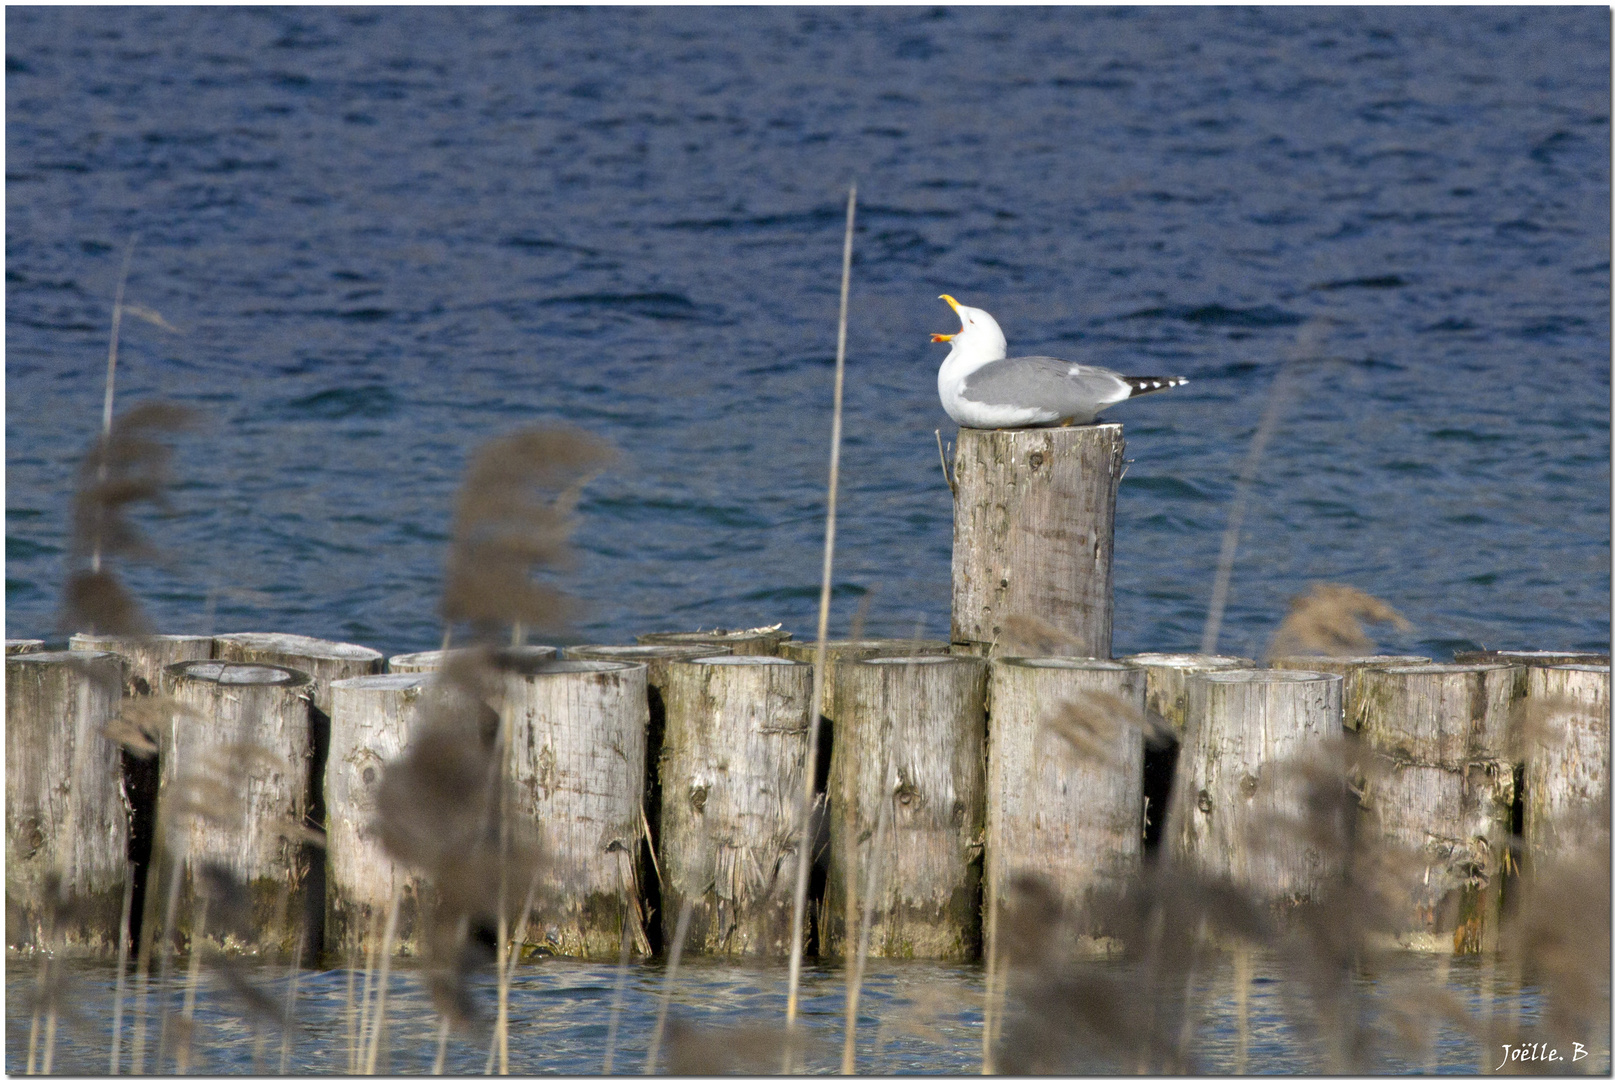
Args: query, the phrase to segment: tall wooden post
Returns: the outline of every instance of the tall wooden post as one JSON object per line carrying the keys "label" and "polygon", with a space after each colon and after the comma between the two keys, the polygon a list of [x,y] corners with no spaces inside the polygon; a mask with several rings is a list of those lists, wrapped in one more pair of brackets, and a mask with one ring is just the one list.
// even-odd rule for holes
{"label": "tall wooden post", "polygon": [[1090,945],[1103,936],[1103,928],[1085,921],[1092,892],[1119,885],[1138,870],[1142,852],[1145,671],[1110,660],[1065,658],[1002,658],[991,664],[992,713],[989,725],[985,891],[988,905],[1004,900],[1009,883],[1025,873],[1046,877],[1071,910]]}
{"label": "tall wooden post", "polygon": [[333,682],[330,750],[325,772],[325,800],[330,813],[327,834],[326,949],[351,963],[362,962],[364,937],[379,931],[396,888],[400,904],[394,939],[394,950],[405,955],[420,955],[424,944],[420,923],[422,897],[418,877],[385,853],[375,834],[376,794],[386,763],[403,756],[422,696],[429,692],[434,677],[429,672],[365,676]]}
{"label": "tall wooden post", "polygon": [[127,863],[128,809],[120,785],[118,747],[101,733],[117,716],[125,678],[121,658],[106,652],[48,651],[6,656],[6,943],[8,950],[63,950],[68,953],[110,956],[117,951]]}
{"label": "tall wooden post", "polygon": [[[191,886],[180,894],[192,897],[216,878],[199,877],[215,866],[244,888],[236,918],[227,919],[225,910],[212,906],[207,931],[241,951],[290,954],[299,933],[297,920],[306,902],[311,855],[304,838],[308,799],[311,681],[305,673],[278,666],[209,660],[178,663],[162,672],[159,691],[179,701],[160,743],[161,780],[158,803],[164,874],[182,865]],[[175,924],[189,937],[194,906],[183,906]],[[150,890],[147,900],[155,902],[164,890]]]}
{"label": "tall wooden post", "polygon": [[677,662],[668,669],[666,734],[661,761],[662,800],[661,819],[665,914],[676,919],[687,906],[692,913],[685,949],[695,953],[782,958],[790,956],[799,801],[807,759],[812,667],[776,657],[720,656]]}
{"label": "tall wooden post", "polygon": [[1165,831],[1170,857],[1212,877],[1223,877],[1278,906],[1314,899],[1340,867],[1337,853],[1321,849],[1312,839],[1309,816],[1318,775],[1310,767],[1317,758],[1339,748],[1344,738],[1341,717],[1341,677],[1335,674],[1261,669],[1204,672],[1190,677],[1185,729]]}
{"label": "tall wooden post", "polygon": [[829,865],[821,937],[821,953],[844,956],[856,953],[857,927],[847,922],[849,885],[859,908],[865,894],[874,897],[873,909],[861,915],[870,925],[870,956],[970,960],[980,945],[980,888],[984,792],[986,663],[974,657],[931,656],[842,660],[829,710],[836,722],[829,789],[830,823]]}
{"label": "tall wooden post", "polygon": [[[540,883],[540,908],[533,914],[528,942],[559,954],[587,959],[617,958],[625,923],[643,948],[645,937],[638,901],[637,854],[643,833],[642,814],[647,717],[646,670],[644,664],[594,660],[517,660],[506,654],[498,660],[503,696],[496,708],[510,733],[511,777],[518,800],[514,811],[537,821],[549,866]],[[512,895],[522,895],[529,883],[517,882]]]}
{"label": "tall wooden post", "polygon": [[1104,658],[1111,656],[1112,612],[1112,552],[1116,495],[1123,468],[1124,441],[1120,424],[1108,423],[1076,427],[999,430],[961,429],[954,461],[955,497],[953,560],[952,642],[988,652],[1012,615],[1036,618],[1071,636],[1073,652]]}
{"label": "tall wooden post", "polygon": [[1607,839],[1610,808],[1611,670],[1608,664],[1573,664],[1553,667],[1531,667],[1529,674],[1529,700],[1521,743],[1525,761],[1523,828],[1528,864],[1571,854],[1594,841],[1601,831]]}
{"label": "tall wooden post", "polygon": [[1373,751],[1374,766],[1364,780],[1362,801],[1381,839],[1407,867],[1401,882],[1386,883],[1406,896],[1406,908],[1392,934],[1397,946],[1420,951],[1467,953],[1491,951],[1496,945],[1511,828],[1515,777],[1510,757],[1511,724],[1518,702],[1515,669],[1505,665],[1421,664],[1361,671],[1357,705],[1359,738]]}

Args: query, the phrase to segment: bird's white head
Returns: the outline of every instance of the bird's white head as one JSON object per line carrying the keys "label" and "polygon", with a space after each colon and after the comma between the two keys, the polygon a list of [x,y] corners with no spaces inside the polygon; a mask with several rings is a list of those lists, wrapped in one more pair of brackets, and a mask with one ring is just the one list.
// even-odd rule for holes
{"label": "bird's white head", "polygon": [[994,318],[984,310],[959,304],[952,296],[944,294],[940,298],[949,304],[961,320],[961,329],[955,334],[931,334],[933,343],[952,342],[955,353],[968,353],[988,361],[1004,358],[1007,352],[1007,344],[1004,334]]}

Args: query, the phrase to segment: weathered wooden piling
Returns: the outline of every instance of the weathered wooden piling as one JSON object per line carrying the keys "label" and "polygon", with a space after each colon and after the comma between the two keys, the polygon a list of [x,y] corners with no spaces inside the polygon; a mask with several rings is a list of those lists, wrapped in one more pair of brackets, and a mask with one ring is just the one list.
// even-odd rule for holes
{"label": "weathered wooden piling", "polygon": [[1359,693],[1363,671],[1432,663],[1432,658],[1413,655],[1376,654],[1364,656],[1284,656],[1268,658],[1267,666],[1277,669],[1325,672],[1342,675],[1342,699],[1343,721],[1348,730],[1356,730],[1358,725]]}
{"label": "weathered wooden piling", "polygon": [[1191,653],[1141,653],[1119,658],[1122,662],[1143,668],[1147,675],[1145,704],[1147,714],[1156,725],[1169,727],[1181,736],[1184,727],[1188,696],[1188,680],[1191,675],[1203,672],[1248,669],[1255,668],[1255,662],[1249,658]]}
{"label": "weathered wooden piling", "polygon": [[[836,718],[829,787],[830,825],[829,865],[820,942],[821,954],[847,956],[856,951],[859,923],[847,921],[850,911],[870,922],[870,956],[970,960],[979,953],[981,864],[984,797],[986,663],[978,658],[929,655],[842,660],[828,712]],[[862,910],[864,897],[874,897],[871,910]]]}
{"label": "weathered wooden piling", "polygon": [[216,635],[213,658],[234,663],[263,664],[287,667],[310,675],[314,705],[328,719],[331,706],[330,684],[338,680],[380,673],[384,655],[376,650],[360,645],[293,634],[248,632]]}
{"label": "weathered wooden piling", "polygon": [[548,862],[526,943],[562,955],[591,959],[614,958],[619,954],[625,921],[642,951],[646,939],[639,905],[636,858],[641,837],[647,715],[646,668],[643,664],[592,660],[527,660],[503,654],[498,661],[503,692],[496,708],[510,735],[512,779],[517,796],[515,811],[538,822]]}
{"label": "weathered wooden piling", "polygon": [[[482,654],[476,649],[450,649],[401,654],[390,657],[386,663],[387,672],[393,674],[410,674],[436,672],[442,669],[450,659]],[[557,658],[558,652],[555,647],[538,645],[511,646],[496,650],[494,655],[534,661]]]}
{"label": "weathered wooden piling", "polygon": [[5,646],[5,656],[18,655],[41,651],[46,643],[41,639],[6,639]]}
{"label": "weathered wooden piling", "polygon": [[1454,656],[1454,664],[1505,664],[1524,667],[1547,667],[1578,664],[1608,664],[1611,658],[1608,653],[1568,650],[1469,650],[1456,652]]}
{"label": "weathered wooden piling", "polygon": [[777,655],[779,644],[792,639],[792,634],[775,626],[738,630],[715,629],[711,631],[677,632],[656,632],[637,635],[636,640],[639,644],[654,645],[686,645],[727,646],[733,655]]}
{"label": "weathered wooden piling", "polygon": [[128,807],[121,789],[118,746],[101,733],[117,716],[125,678],[122,660],[107,652],[50,651],[6,655],[6,944],[9,951],[59,950],[67,954],[114,955],[119,943],[123,894],[127,873]]}
{"label": "weathered wooden piling", "polygon": [[[269,954],[290,954],[298,938],[313,854],[307,842],[313,682],[306,673],[274,665],[207,660],[182,662],[163,670],[158,690],[178,702],[161,736],[158,811],[161,870],[166,874],[182,866],[181,908],[175,922],[188,939],[202,917],[196,904],[202,891],[232,897],[227,910],[213,906],[204,931],[235,950]],[[151,889],[147,897],[156,900],[164,890]]]}
{"label": "weathered wooden piling", "polygon": [[386,763],[403,756],[423,695],[429,693],[434,678],[430,671],[366,676],[333,681],[330,747],[325,772],[325,798],[328,811],[326,858],[326,949],[351,959],[362,956],[367,936],[375,935],[387,916],[395,888],[400,898],[393,946],[400,955],[419,955],[424,947],[420,923],[422,895],[420,879],[385,853],[375,834],[376,792]]}
{"label": "weathered wooden piling", "polygon": [[702,658],[670,664],[665,687],[666,727],[660,770],[662,784],[661,829],[664,917],[678,919],[687,907],[691,914],[685,949],[694,953],[782,958],[790,955],[800,796],[807,766],[812,684],[811,666],[776,657],[740,655]]}
{"label": "weathered wooden piling", "polygon": [[139,637],[121,637],[109,635],[77,633],[70,638],[69,649],[110,652],[125,658],[129,693],[134,694],[148,694],[154,692],[159,682],[162,670],[172,664],[192,660],[210,659],[213,654],[213,638],[206,635],[150,635]]}
{"label": "weathered wooden piling", "polygon": [[1501,913],[1515,795],[1515,771],[1510,760],[1511,722],[1518,704],[1515,670],[1506,665],[1421,664],[1362,670],[1359,674],[1356,729],[1363,744],[1374,752],[1374,765],[1364,777],[1362,802],[1380,839],[1404,867],[1399,885],[1407,900],[1392,935],[1395,946],[1420,951],[1470,953],[1494,950]]}
{"label": "weathered wooden piling", "polygon": [[1329,759],[1342,745],[1341,676],[1328,673],[1260,669],[1203,672],[1189,677],[1186,720],[1166,828],[1169,858],[1208,876],[1225,878],[1279,907],[1313,899],[1340,868],[1338,852],[1323,849],[1313,836],[1308,809],[1319,804],[1317,784],[1344,786],[1339,761]]}
{"label": "weathered wooden piling", "polygon": [[1601,831],[1607,840],[1610,808],[1611,668],[1606,664],[1573,664],[1529,669],[1528,704],[1520,744],[1524,757],[1523,829],[1527,866],[1563,856],[1571,856],[1596,841]]}
{"label": "weathered wooden piling", "polygon": [[1105,423],[1075,427],[1002,430],[960,429],[954,461],[955,501],[953,556],[952,641],[986,651],[999,639],[1011,614],[1038,619],[1071,636],[1073,654],[1108,658],[1111,654],[1112,614],[1112,553],[1116,492],[1123,468],[1124,441],[1120,424]]}
{"label": "weathered wooden piling", "polygon": [[1140,866],[1143,829],[1143,717],[1147,679],[1144,669],[1110,660],[1070,658],[1001,658],[991,664],[992,713],[988,727],[985,894],[989,905],[1003,900],[1008,882],[1026,873],[1047,878],[1090,940],[1103,937],[1103,928],[1087,920],[1092,893],[1124,883]]}

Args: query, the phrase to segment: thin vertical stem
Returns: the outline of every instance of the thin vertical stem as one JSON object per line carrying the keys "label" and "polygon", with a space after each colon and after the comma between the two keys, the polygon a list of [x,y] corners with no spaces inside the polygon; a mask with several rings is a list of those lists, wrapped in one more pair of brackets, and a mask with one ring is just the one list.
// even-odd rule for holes
{"label": "thin vertical stem", "polygon": [[616,1040],[620,1023],[623,996],[630,957],[631,935],[631,927],[625,918],[623,925],[621,948],[608,1024],[607,1040],[601,1074],[610,1075],[613,1070]]}
{"label": "thin vertical stem", "polygon": [[181,852],[176,850],[170,876],[162,937],[158,946],[161,951],[161,960],[159,966],[158,1004],[159,1014],[159,1036],[156,1050],[155,1071],[161,1071],[163,1058],[168,1048],[168,1036],[169,1020],[171,1010],[169,998],[173,956],[173,942],[181,882],[185,859]]}
{"label": "thin vertical stem", "polygon": [[1235,954],[1235,967],[1238,1043],[1235,1070],[1236,1074],[1243,1075],[1248,1072],[1250,997],[1250,990],[1252,975],[1252,954],[1249,946],[1240,945]]}
{"label": "thin vertical stem", "polygon": [[177,1074],[184,1075],[188,1069],[193,1036],[195,1006],[197,987],[200,976],[200,963],[206,929],[209,898],[204,892],[201,899],[191,939],[191,951],[189,959],[187,983],[182,1011],[183,1029],[183,1039],[176,1053],[175,1069]]}
{"label": "thin vertical stem", "polygon": [[997,965],[998,915],[996,843],[989,841],[986,853],[986,880],[984,891],[986,914],[986,963],[982,1035],[981,1066],[982,1076],[996,1073],[993,1038],[994,1029],[995,983]]}
{"label": "thin vertical stem", "polygon": [[801,802],[798,809],[799,829],[797,871],[794,896],[786,1023],[788,1029],[783,1072],[791,1072],[791,1036],[796,1022],[811,848],[812,809],[817,765],[817,749],[827,653],[828,623],[836,526],[850,273],[856,209],[856,184],[849,189],[843,252],[828,487],[826,527],[810,715],[810,726]]}
{"label": "thin vertical stem", "polygon": [[664,1034],[670,998],[692,912],[690,903],[687,897],[681,903],[681,909],[673,940],[670,945],[667,964],[655,1028],[643,1071],[645,1075],[654,1075]]}
{"label": "thin vertical stem", "polygon": [[118,966],[115,989],[113,1029],[109,1059],[109,1075],[118,1075],[120,1066],[121,1036],[129,946],[129,923],[132,906],[133,884],[135,865],[131,862],[126,862],[126,877],[121,912],[118,956],[117,961]]}
{"label": "thin vertical stem", "polygon": [[346,1072],[351,1075],[356,1074],[358,1070],[357,1027],[357,1015],[353,998],[355,983],[355,969],[351,955],[348,959],[346,978],[346,990],[344,1000],[344,1011],[346,1022],[348,1057]]}
{"label": "thin vertical stem", "polygon": [[292,1034],[295,1023],[297,994],[304,941],[304,935],[300,934],[294,949],[292,968],[282,1020],[282,1038],[279,1062],[279,1074],[284,1075],[288,1074]]}
{"label": "thin vertical stem", "polygon": [[[133,251],[138,234],[130,236],[115,292],[102,416],[102,450],[98,473],[98,481],[105,483],[108,464],[106,450],[112,424],[115,384],[115,374],[125,288]],[[101,560],[101,529],[97,527],[91,559],[92,571],[99,572]]]}
{"label": "thin vertical stem", "polygon": [[385,1015],[389,986],[391,954],[395,937],[400,903],[400,885],[395,875],[393,884],[381,950],[376,1004],[365,1066],[365,1075],[375,1075],[380,1044],[385,1033]]}
{"label": "thin vertical stem", "polygon": [[[854,972],[849,985],[846,1024],[841,1070],[844,1075],[856,1073],[856,1029],[861,986],[864,977],[872,932],[873,910],[876,898],[876,886],[880,868],[892,785],[888,767],[882,769],[883,782],[876,826],[869,853],[868,865],[865,869],[865,888],[861,912],[858,921]],[[849,871],[855,861],[855,857],[848,859]],[[849,872],[849,894],[852,890],[851,876]]]}

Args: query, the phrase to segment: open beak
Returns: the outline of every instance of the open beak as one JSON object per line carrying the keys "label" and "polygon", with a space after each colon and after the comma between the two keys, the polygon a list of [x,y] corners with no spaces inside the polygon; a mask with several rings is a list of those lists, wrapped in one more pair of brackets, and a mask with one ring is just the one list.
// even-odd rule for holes
{"label": "open beak", "polygon": [[[931,337],[932,343],[940,343],[952,341],[958,334],[948,334],[932,333]],[[960,305],[954,298],[947,294],[943,294],[938,298],[947,302],[954,310],[957,314]]]}

